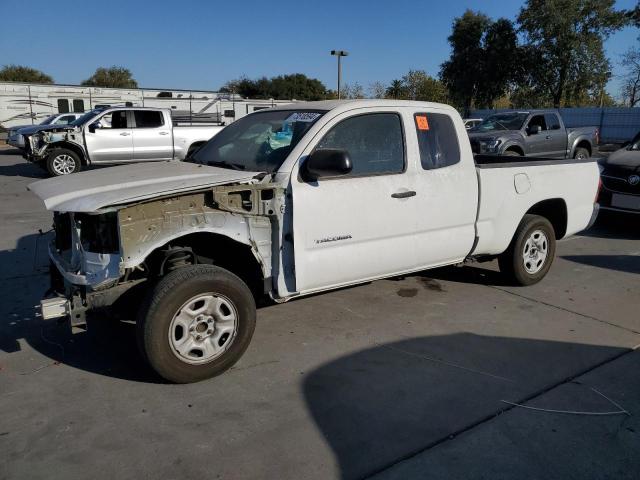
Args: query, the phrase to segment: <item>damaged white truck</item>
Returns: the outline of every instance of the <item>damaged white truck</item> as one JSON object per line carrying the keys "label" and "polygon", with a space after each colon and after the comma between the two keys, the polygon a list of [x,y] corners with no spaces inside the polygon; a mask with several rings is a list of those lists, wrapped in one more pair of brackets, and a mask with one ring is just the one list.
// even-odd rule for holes
{"label": "damaged white truck", "polygon": [[552,265],[556,241],[588,227],[597,214],[598,168],[595,160],[558,160],[473,156],[462,120],[453,108],[439,104],[382,100],[300,103],[253,113],[225,128],[186,162],[128,165],[36,182],[29,187],[54,213],[55,240],[50,247],[53,297],[42,300],[41,309],[45,320],[68,316],[73,324],[83,324],[89,311],[114,311],[128,295],[137,306],[137,330],[142,356],[159,375],[172,382],[193,382],[217,375],[231,367],[248,347],[256,324],[256,298],[266,295],[278,302],[321,291],[475,259],[498,259],[501,271],[516,284],[527,285],[540,281]]}
{"label": "damaged white truck", "polygon": [[53,125],[23,134],[25,146],[24,158],[45,168],[51,176],[61,176],[75,173],[90,165],[108,165],[177,159],[183,160],[205,143],[222,129],[222,126],[174,126],[169,109],[135,107],[109,107],[93,109],[68,125]]}

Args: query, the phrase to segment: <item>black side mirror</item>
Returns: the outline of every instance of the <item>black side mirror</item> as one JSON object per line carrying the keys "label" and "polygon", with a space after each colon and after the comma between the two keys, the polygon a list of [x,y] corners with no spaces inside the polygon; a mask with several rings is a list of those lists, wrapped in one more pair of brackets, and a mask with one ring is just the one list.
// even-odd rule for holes
{"label": "black side mirror", "polygon": [[541,126],[539,125],[532,125],[534,126],[530,126],[528,130],[530,135],[532,135],[539,134],[542,130]]}
{"label": "black side mirror", "polygon": [[89,132],[91,133],[95,133],[96,129],[102,128],[102,126],[99,121],[94,123],[90,124],[88,127]]}
{"label": "black side mirror", "polygon": [[323,177],[336,177],[346,175],[352,171],[352,163],[347,151],[339,149],[320,149],[313,152],[307,159],[302,166],[301,173],[303,180],[308,181],[314,181]]}

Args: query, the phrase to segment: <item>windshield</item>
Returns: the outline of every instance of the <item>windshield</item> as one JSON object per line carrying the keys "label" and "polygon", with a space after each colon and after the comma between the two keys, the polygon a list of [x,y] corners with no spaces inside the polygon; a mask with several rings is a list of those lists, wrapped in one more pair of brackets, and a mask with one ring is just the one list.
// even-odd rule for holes
{"label": "windshield", "polygon": [[485,132],[501,130],[519,130],[523,125],[529,113],[519,113],[516,112],[512,113],[505,113],[492,115],[488,117],[470,131],[477,132]]}
{"label": "windshield", "polygon": [[72,122],[67,125],[72,126],[78,126],[83,124],[91,118],[97,115],[103,111],[102,109],[95,109],[88,112],[87,112]]}
{"label": "windshield", "polygon": [[57,116],[58,115],[53,115],[44,119],[39,125],[49,125]]}
{"label": "windshield", "polygon": [[285,110],[267,110],[241,118],[226,127],[186,161],[241,170],[256,171],[271,173],[276,172],[290,152],[315,122],[322,116],[324,112]]}
{"label": "windshield", "polygon": [[633,139],[627,148],[630,150],[640,150],[640,131]]}

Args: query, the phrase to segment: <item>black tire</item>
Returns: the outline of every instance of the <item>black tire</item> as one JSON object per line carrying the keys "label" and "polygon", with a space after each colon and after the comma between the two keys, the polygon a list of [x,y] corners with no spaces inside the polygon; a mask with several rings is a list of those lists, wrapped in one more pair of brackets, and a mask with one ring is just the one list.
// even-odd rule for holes
{"label": "black tire", "polygon": [[[61,148],[56,148],[51,150],[46,160],[46,168],[51,176],[61,176],[79,172],[82,166],[81,159],[76,152],[69,149]],[[61,166],[62,158],[65,163]]]}
{"label": "black tire", "polygon": [[[535,284],[544,278],[551,266],[555,257],[556,243],[555,233],[552,225],[546,218],[536,215],[527,214],[521,221],[507,250],[498,257],[500,271],[510,283],[523,286]],[[527,241],[537,231],[543,232],[546,237],[546,256],[539,266],[535,265],[535,262],[531,263],[531,257],[526,257],[529,262],[529,266],[533,269],[538,268],[540,269],[532,273],[528,271],[525,265],[525,245]]]}
{"label": "black tire", "polygon": [[518,157],[522,156],[520,153],[514,150],[507,150],[502,154],[505,156],[518,156]]}
{"label": "black tire", "polygon": [[[168,274],[152,287],[140,309],[137,322],[138,343],[143,357],[152,368],[163,378],[173,383],[189,383],[199,381],[219,375],[234,365],[247,349],[255,329],[256,311],[255,302],[250,290],[242,280],[227,270],[211,265],[195,265],[182,267]],[[171,325],[175,315],[185,308],[187,302],[201,294],[210,293],[231,302],[237,315],[236,327],[229,346],[225,346],[222,354],[205,363],[194,364],[182,358],[172,345],[169,338]],[[192,333],[187,332],[183,334],[196,336],[197,330]]]}
{"label": "black tire", "polygon": [[580,147],[576,149],[574,153],[574,159],[586,159],[590,157],[590,153],[589,152],[586,148]]}

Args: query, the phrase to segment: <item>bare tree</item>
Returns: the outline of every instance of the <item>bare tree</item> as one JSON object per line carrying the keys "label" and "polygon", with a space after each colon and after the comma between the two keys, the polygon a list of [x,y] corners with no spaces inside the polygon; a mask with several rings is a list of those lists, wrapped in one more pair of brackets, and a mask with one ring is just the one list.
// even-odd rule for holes
{"label": "bare tree", "polygon": [[385,99],[387,90],[387,85],[379,81],[375,81],[369,85],[369,97],[376,99]]}
{"label": "bare tree", "polygon": [[358,82],[351,84],[345,84],[341,89],[341,98],[346,99],[364,99],[365,97],[364,89]]}
{"label": "bare tree", "polygon": [[640,101],[640,48],[635,47],[629,50],[623,55],[621,65],[627,70],[623,77],[622,94],[623,101],[630,107],[635,107]]}

